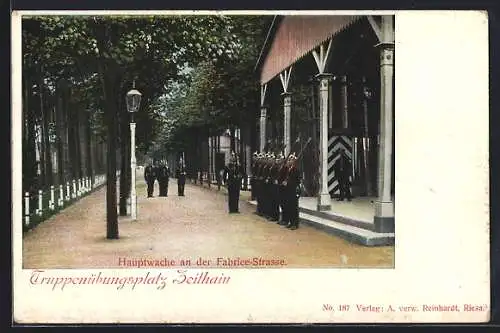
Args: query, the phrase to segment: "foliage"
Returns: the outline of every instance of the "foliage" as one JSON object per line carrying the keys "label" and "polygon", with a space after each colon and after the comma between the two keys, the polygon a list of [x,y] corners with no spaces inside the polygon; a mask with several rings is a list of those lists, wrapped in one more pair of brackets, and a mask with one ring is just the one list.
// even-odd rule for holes
{"label": "foliage", "polygon": [[164,154],[169,152],[182,150],[186,146],[187,141],[195,139],[190,135],[194,130],[206,129],[213,134],[231,126],[240,126],[253,120],[258,107],[259,95],[259,82],[253,70],[261,49],[269,23],[270,17],[254,16],[231,16],[232,35],[234,39],[231,44],[232,53],[222,53],[216,58],[199,62],[181,84],[177,81],[172,82],[168,87],[176,92],[180,86],[183,93],[171,94],[164,99],[159,100],[155,107],[159,109],[169,110],[164,114],[168,119],[162,122],[162,129],[157,138],[157,143],[152,152],[160,151]]}
{"label": "foliage", "polygon": [[98,111],[104,108],[104,98],[99,74],[99,61],[112,69],[119,78],[114,96],[116,106],[124,112],[123,97],[134,79],[137,83],[137,87],[143,94],[142,108],[138,121],[138,145],[147,146],[155,133],[157,117],[152,112],[152,102],[165,93],[165,82],[183,80],[183,69],[188,65],[192,66],[204,59],[215,59],[223,55],[230,59],[235,52],[234,36],[229,33],[232,27],[230,18],[222,16],[137,16],[133,17],[121,16],[41,16],[24,19],[23,24],[24,53],[23,53],[26,75],[39,72],[53,88],[59,79],[67,79],[72,85],[85,90],[83,98],[78,101],[86,108]]}

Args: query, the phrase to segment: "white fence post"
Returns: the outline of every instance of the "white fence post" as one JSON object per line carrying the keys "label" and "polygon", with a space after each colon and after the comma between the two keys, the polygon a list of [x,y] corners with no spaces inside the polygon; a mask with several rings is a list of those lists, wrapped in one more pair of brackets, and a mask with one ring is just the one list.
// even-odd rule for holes
{"label": "white fence post", "polygon": [[30,201],[30,196],[29,192],[25,192],[25,225],[28,226],[30,222],[30,207],[29,209]]}
{"label": "white fence post", "polygon": [[38,193],[38,215],[41,216],[43,212],[43,194],[42,190],[39,190]]}
{"label": "white fence post", "polygon": [[59,207],[62,207],[63,206],[64,194],[63,187],[61,183],[59,186],[59,194],[58,203]]}
{"label": "white fence post", "polygon": [[71,197],[70,188],[69,180],[66,184],[66,201],[70,201]]}
{"label": "white fence post", "polygon": [[76,197],[76,182],[73,178],[72,185],[73,183],[73,187],[72,198],[75,199]]}
{"label": "white fence post", "polygon": [[50,188],[51,193],[51,197],[49,205],[50,209],[53,210],[55,209],[55,198],[54,187],[52,184]]}

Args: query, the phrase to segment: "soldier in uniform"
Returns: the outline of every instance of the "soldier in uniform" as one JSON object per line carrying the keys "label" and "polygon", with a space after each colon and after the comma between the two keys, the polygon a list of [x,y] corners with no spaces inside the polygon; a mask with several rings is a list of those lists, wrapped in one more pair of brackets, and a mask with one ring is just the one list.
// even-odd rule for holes
{"label": "soldier in uniform", "polygon": [[159,196],[168,196],[168,189],[170,173],[170,169],[166,163],[159,167],[158,181],[159,185]]}
{"label": "soldier in uniform", "polygon": [[153,197],[154,188],[154,184],[156,179],[156,169],[153,165],[149,164],[148,164],[145,169],[144,173],[144,177],[147,184],[147,197]]}
{"label": "soldier in uniform", "polygon": [[258,215],[263,215],[263,208],[262,203],[263,205],[262,196],[262,175],[263,159],[263,155],[262,153],[258,153],[255,162],[254,166],[255,168],[255,174],[254,172],[255,180],[254,182],[255,186],[255,191],[257,203],[257,207],[256,211]]}
{"label": "soldier in uniform", "polygon": [[270,193],[270,189],[269,169],[271,166],[271,153],[266,153],[263,164],[262,171],[262,188],[261,192],[262,196],[263,216],[269,218],[271,214]]}
{"label": "soldier in uniform", "polygon": [[258,155],[258,152],[254,152],[252,157],[251,174],[250,184],[251,188],[251,200],[256,200],[256,171]]}
{"label": "soldier in uniform", "polygon": [[186,178],[186,173],[184,161],[181,157],[176,173],[178,188],[178,196],[184,196],[184,190]]}
{"label": "soldier in uniform", "polygon": [[279,221],[280,215],[280,209],[279,211],[280,204],[280,200],[278,180],[279,168],[280,168],[283,157],[282,155],[276,156],[273,153],[273,157],[271,161],[272,165],[270,169],[270,202],[271,206],[270,213],[270,220],[274,222]]}
{"label": "soldier in uniform", "polygon": [[278,188],[280,201],[279,199],[279,205],[281,209],[281,219],[277,224],[285,226],[289,224],[288,204],[287,193],[287,188],[284,183],[288,177],[288,168],[290,157],[286,160],[283,156],[283,161],[280,167],[278,175]]}
{"label": "soldier in uniform", "polygon": [[299,208],[300,186],[300,175],[297,164],[297,158],[294,152],[289,156],[289,161],[287,164],[287,176],[283,183],[285,187],[286,205],[286,217],[288,220],[287,228],[294,230],[298,229],[299,225]]}
{"label": "soldier in uniform", "polygon": [[339,192],[340,192],[339,196],[338,201],[343,201],[346,197],[349,202],[352,198],[350,187],[350,183],[349,176],[352,170],[352,166],[349,158],[346,153],[344,148],[340,148],[340,155],[338,159],[335,163],[334,169],[339,183]]}
{"label": "soldier in uniform", "polygon": [[225,167],[224,171],[224,175],[223,179],[225,179],[227,184],[228,194],[228,203],[229,213],[239,213],[239,199],[241,182],[243,173],[239,164],[236,154],[232,151],[231,158],[229,164]]}

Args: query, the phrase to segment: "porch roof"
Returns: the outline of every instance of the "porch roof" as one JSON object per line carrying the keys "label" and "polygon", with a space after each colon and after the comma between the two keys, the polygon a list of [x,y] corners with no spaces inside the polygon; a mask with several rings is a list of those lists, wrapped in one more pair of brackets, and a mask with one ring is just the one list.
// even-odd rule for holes
{"label": "porch roof", "polygon": [[268,82],[284,70],[288,68],[322,43],[333,37],[363,16],[343,15],[291,15],[289,16],[276,16],[270,28],[259,58],[256,65],[256,70],[260,71],[260,82],[262,85]]}

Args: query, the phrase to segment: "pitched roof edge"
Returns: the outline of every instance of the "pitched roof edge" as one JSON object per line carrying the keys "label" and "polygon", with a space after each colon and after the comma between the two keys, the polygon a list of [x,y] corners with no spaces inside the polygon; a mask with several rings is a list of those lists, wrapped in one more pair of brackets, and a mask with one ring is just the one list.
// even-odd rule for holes
{"label": "pitched roof edge", "polygon": [[269,29],[264,43],[262,47],[261,51],[254,68],[254,72],[257,72],[261,67],[267,53],[268,52],[272,42],[272,37],[276,31],[276,30],[284,16],[280,15],[275,15]]}

